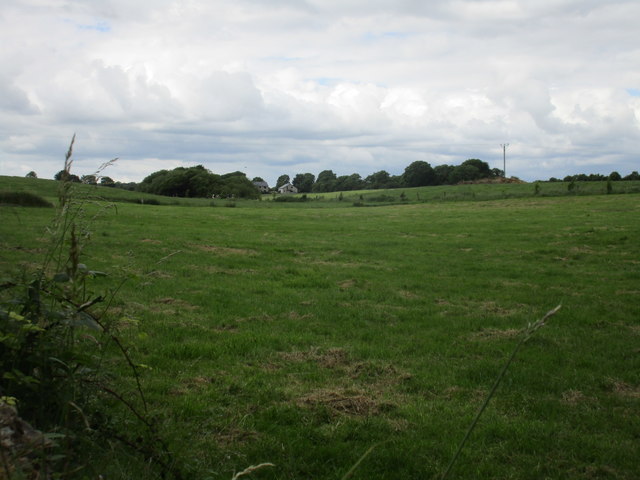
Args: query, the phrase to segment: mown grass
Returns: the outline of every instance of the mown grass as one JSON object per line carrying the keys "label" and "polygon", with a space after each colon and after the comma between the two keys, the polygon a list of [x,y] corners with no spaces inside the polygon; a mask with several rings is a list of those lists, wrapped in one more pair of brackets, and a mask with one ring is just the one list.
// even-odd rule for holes
{"label": "mown grass", "polygon": [[[92,268],[128,277],[112,309],[139,362],[149,366],[143,380],[153,411],[164,416],[163,429],[177,452],[188,459],[193,478],[226,478],[250,465],[269,461],[277,466],[253,473],[253,478],[341,478],[370,446],[379,444],[350,478],[385,479],[438,477],[445,469],[465,431],[515,344],[519,330],[561,302],[564,308],[520,352],[455,467],[458,478],[637,478],[640,465],[640,379],[638,302],[640,295],[640,197],[636,195],[555,196],[466,202],[427,202],[371,208],[306,208],[304,204],[252,203],[262,208],[201,208],[124,204],[95,222],[94,239],[83,261]],[[39,234],[51,214],[47,209],[2,208],[0,270],[8,273],[33,260],[43,247]],[[105,473],[126,475],[126,466],[114,461],[105,465]],[[113,286],[115,278],[96,279],[96,288]]]}

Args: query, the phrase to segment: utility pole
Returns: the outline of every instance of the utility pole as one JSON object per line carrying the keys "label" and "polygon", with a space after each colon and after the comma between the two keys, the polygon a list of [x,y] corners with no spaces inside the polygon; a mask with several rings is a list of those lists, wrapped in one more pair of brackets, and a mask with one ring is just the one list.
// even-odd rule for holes
{"label": "utility pole", "polygon": [[503,144],[501,144],[501,146],[503,150],[503,177],[506,178],[506,148],[510,145],[507,143]]}

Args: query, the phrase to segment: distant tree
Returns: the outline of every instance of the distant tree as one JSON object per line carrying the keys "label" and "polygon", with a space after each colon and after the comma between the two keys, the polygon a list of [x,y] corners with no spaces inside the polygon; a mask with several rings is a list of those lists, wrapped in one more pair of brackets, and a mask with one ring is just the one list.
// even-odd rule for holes
{"label": "distant tree", "polygon": [[390,178],[389,188],[401,188],[402,184],[402,176],[400,175],[392,175]]}
{"label": "distant tree", "polygon": [[616,171],[612,171],[609,176],[609,180],[614,181],[620,181],[622,178],[620,174]]}
{"label": "distant tree", "polygon": [[318,193],[335,191],[335,184],[337,177],[335,173],[331,170],[324,170],[318,174],[318,176],[314,184],[313,183],[312,191]]}
{"label": "distant tree", "polygon": [[[243,172],[239,171],[236,171],[221,175],[222,178],[227,178],[231,177],[242,176],[246,177],[246,174]],[[194,168],[205,170],[203,166],[201,165],[196,166],[198,167],[191,167]]]}
{"label": "distant tree", "polygon": [[68,181],[76,183],[80,183],[81,182],[80,178],[76,175],[75,174],[71,174],[64,170],[61,170],[54,175],[54,179],[60,181]]}
{"label": "distant tree", "polygon": [[257,198],[260,196],[260,193],[255,187],[251,181],[241,172],[233,172],[233,173],[220,176],[222,181],[220,185],[215,187],[215,193],[224,197]]}
{"label": "distant tree", "polygon": [[601,181],[608,180],[606,179],[608,178],[601,174],[589,174],[587,180],[590,181]]}
{"label": "distant tree", "polygon": [[178,167],[171,171],[163,170],[153,173],[145,178],[138,186],[138,190],[145,192],[168,196],[189,197],[210,197],[215,195],[228,197],[232,196],[248,198],[257,198],[259,193],[253,184],[243,172],[236,171],[223,175],[214,174],[201,165],[193,167]]}
{"label": "distant tree", "polygon": [[390,174],[386,170],[382,170],[372,174],[365,178],[365,184],[367,188],[376,189],[384,189],[389,188],[392,183]]}
{"label": "distant tree", "polygon": [[314,174],[308,173],[304,173],[302,174],[297,174],[291,183],[297,188],[299,193],[307,193],[311,192],[314,184],[315,178]]}
{"label": "distant tree", "polygon": [[93,185],[97,185],[97,179],[96,175],[83,175],[81,178],[81,182],[85,184]]}
{"label": "distant tree", "polygon": [[640,173],[639,175],[638,171],[633,171],[632,173],[624,177],[623,180],[640,180]]}
{"label": "distant tree", "polygon": [[38,178],[38,177],[35,171],[31,171],[27,173],[25,177],[28,178]]}
{"label": "distant tree", "polygon": [[449,179],[449,184],[456,184],[460,182],[467,181],[472,181],[481,178],[481,173],[475,165],[471,164],[464,164],[464,163],[455,167],[450,174]]}
{"label": "distant tree", "polygon": [[359,174],[355,173],[354,174],[348,175],[339,176],[336,180],[335,185],[335,191],[349,191],[356,190],[364,188],[365,183]]}
{"label": "distant tree", "polygon": [[435,184],[435,174],[433,169],[430,164],[424,161],[415,161],[405,168],[405,170],[402,176],[404,186],[409,187],[415,187],[431,185]]}
{"label": "distant tree", "polygon": [[115,183],[113,179],[107,176],[103,176],[105,177],[101,177],[100,181],[100,185],[105,186],[111,187],[115,186]]}
{"label": "distant tree", "polygon": [[552,182],[560,182],[563,181],[559,179],[554,177],[552,177],[547,181]]}
{"label": "distant tree", "polygon": [[434,185],[444,185],[449,183],[449,178],[452,172],[455,167],[445,164],[434,167],[435,180]]}
{"label": "distant tree", "polygon": [[500,177],[504,177],[504,171],[500,169],[496,168],[492,168],[494,169],[491,169],[491,177],[496,178]]}
{"label": "distant tree", "polygon": [[492,176],[492,171],[487,163],[479,159],[468,159],[461,164],[462,166],[471,165],[477,168],[478,172],[478,178],[488,178]]}
{"label": "distant tree", "polygon": [[275,188],[278,189],[282,186],[290,182],[290,176],[285,174],[278,177]]}
{"label": "distant tree", "polygon": [[260,177],[254,177],[252,180],[252,182],[264,182],[264,179]]}

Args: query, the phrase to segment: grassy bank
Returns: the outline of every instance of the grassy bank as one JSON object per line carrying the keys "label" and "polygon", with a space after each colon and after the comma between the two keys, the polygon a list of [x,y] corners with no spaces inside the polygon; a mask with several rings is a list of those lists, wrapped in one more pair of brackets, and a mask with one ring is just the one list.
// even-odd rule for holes
{"label": "grassy bank", "polygon": [[[92,244],[83,260],[90,268],[110,272],[111,277],[95,279],[94,289],[113,287],[118,277],[128,278],[111,308],[138,361],[148,366],[143,379],[152,410],[164,418],[162,428],[177,453],[187,459],[194,478],[225,478],[253,463],[272,462],[277,466],[256,472],[253,478],[340,479],[371,445],[378,445],[352,476],[366,479],[435,478],[442,473],[523,327],[560,302],[563,310],[523,348],[453,471],[460,478],[636,478],[639,466],[640,391],[639,324],[640,199],[638,195],[581,195],[545,196],[545,183],[537,196],[501,195],[513,186],[465,186],[408,192],[412,203],[355,209],[351,204],[381,192],[355,192],[337,208],[306,208],[311,202],[283,205],[266,201],[240,205],[247,208],[192,208],[124,203],[94,221]],[[40,233],[50,217],[50,209],[2,207],[0,268],[4,274],[16,273],[24,265],[33,265],[44,248]],[[127,463],[113,459],[103,468],[111,476],[129,476]],[[464,192],[477,201],[445,201]]]}

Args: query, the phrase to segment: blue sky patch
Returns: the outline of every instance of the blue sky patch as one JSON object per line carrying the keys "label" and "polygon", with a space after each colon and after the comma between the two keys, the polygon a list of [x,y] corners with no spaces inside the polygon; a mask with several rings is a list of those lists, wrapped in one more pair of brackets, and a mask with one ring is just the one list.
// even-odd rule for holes
{"label": "blue sky patch", "polygon": [[628,88],[626,90],[628,94],[634,97],[640,97],[640,89],[638,88]]}
{"label": "blue sky patch", "polygon": [[100,20],[93,24],[80,24],[76,23],[76,27],[81,30],[94,30],[102,33],[111,32],[111,27],[109,23],[105,21]]}

